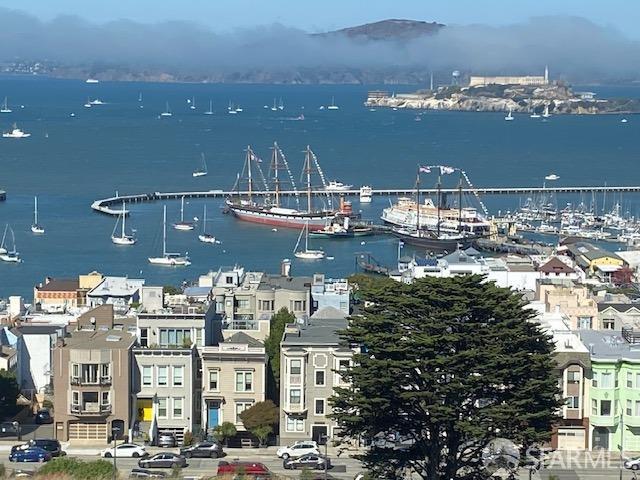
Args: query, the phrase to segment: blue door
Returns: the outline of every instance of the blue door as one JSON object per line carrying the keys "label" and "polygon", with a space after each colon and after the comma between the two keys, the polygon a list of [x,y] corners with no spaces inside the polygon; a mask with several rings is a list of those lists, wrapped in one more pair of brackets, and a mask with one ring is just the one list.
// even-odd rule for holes
{"label": "blue door", "polygon": [[213,402],[208,404],[208,428],[214,428],[219,425],[219,402]]}

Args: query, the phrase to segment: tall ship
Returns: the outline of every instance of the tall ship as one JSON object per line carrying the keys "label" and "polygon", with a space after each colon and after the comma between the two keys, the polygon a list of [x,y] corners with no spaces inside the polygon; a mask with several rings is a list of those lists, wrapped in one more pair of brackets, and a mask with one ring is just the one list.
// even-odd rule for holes
{"label": "tall ship", "polygon": [[[317,158],[308,145],[304,151],[305,157],[302,174],[305,190],[300,192],[297,188],[287,160],[278,144],[274,142],[269,169],[266,177],[261,166],[262,161],[248,145],[242,171],[238,176],[233,189],[235,193],[226,200],[227,210],[240,220],[269,225],[300,229],[305,226],[309,231],[320,230],[330,223],[336,214],[331,193],[326,191],[326,181]],[[283,191],[287,193],[285,206]],[[322,194],[315,193],[323,190]]]}
{"label": "tall ship", "polygon": [[[416,181],[416,198],[401,197],[394,205],[384,209],[381,217],[384,222],[391,225],[393,235],[408,244],[432,251],[453,251],[460,247],[466,248],[472,245],[478,239],[489,235],[491,225],[487,218],[487,212],[477,193],[472,187],[465,172],[457,168],[442,166],[420,167]],[[428,196],[421,200],[420,173],[430,173],[438,170],[435,199]],[[452,194],[449,189],[442,191],[442,176],[456,173],[460,174],[456,193]],[[471,188],[472,196],[480,207],[482,213],[462,194],[465,187]]]}

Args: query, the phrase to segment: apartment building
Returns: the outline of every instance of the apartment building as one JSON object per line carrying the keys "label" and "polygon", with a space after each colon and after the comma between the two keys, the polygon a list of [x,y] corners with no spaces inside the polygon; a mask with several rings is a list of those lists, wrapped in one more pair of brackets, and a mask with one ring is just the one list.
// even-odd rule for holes
{"label": "apartment building", "polygon": [[337,424],[327,416],[332,412],[328,399],[333,395],[334,387],[345,385],[339,371],[351,365],[353,353],[359,350],[342,344],[337,332],[347,327],[347,321],[344,312],[332,307],[325,307],[312,315],[305,323],[287,326],[281,344],[280,369],[280,404],[281,408],[280,425],[280,439],[283,444],[311,438],[321,443],[332,437]]}
{"label": "apartment building", "polygon": [[85,275],[80,275],[76,278],[56,278],[46,277],[44,283],[37,284],[34,288],[34,298],[33,303],[37,310],[41,310],[47,312],[63,312],[83,307],[87,304],[87,293],[98,285],[104,277],[99,273],[95,271]]}
{"label": "apartment building", "polygon": [[545,312],[558,313],[562,313],[568,316],[570,321],[570,327],[572,330],[593,329],[597,329],[598,310],[597,303],[590,295],[589,291],[586,286],[572,282],[574,281],[563,279],[542,279],[538,281],[536,293],[536,298],[545,303]]}
{"label": "apartment building", "polygon": [[201,424],[205,431],[210,432],[217,426],[227,421],[234,423],[239,433],[239,438],[249,438],[239,416],[243,411],[254,404],[265,400],[267,357],[263,343],[243,332],[236,332],[215,345],[208,345],[200,349],[202,367],[202,402],[201,409],[202,413]]}
{"label": "apartment building", "polygon": [[53,353],[53,371],[55,422],[54,427],[55,437],[60,440],[109,440],[113,433],[118,439],[131,434],[132,405],[131,396],[131,350],[136,340],[134,319],[114,320],[112,305],[103,305],[87,312],[78,318],[77,329],[59,339]]}

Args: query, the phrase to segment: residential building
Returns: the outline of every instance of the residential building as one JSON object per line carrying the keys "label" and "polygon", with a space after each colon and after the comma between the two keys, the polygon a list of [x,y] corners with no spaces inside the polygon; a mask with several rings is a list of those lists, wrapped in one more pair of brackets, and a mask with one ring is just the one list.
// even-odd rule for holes
{"label": "residential building", "polygon": [[589,443],[591,449],[602,449],[606,451],[618,452],[620,447],[623,451],[640,451],[640,332],[624,328],[621,332],[599,331],[580,331],[579,335],[582,342],[589,348],[592,373],[591,384],[589,392]]}
{"label": "residential building", "polygon": [[344,279],[327,279],[324,274],[317,273],[313,275],[311,287],[312,307],[313,311],[323,310],[326,307],[332,307],[343,312],[346,316],[350,314],[350,290],[348,280]]}
{"label": "residential building", "polygon": [[137,324],[139,344],[142,347],[161,348],[190,347],[193,343],[198,347],[205,346],[205,313],[192,311],[187,308],[166,309],[152,313],[138,313],[137,318]]}
{"label": "residential building", "polygon": [[65,336],[66,326],[58,324],[43,324],[23,323],[11,329],[10,333],[15,337],[15,346],[18,358],[18,367],[16,373],[17,382],[22,392],[43,393],[49,389],[52,383],[53,365],[53,351],[58,340]]}
{"label": "residential building", "polygon": [[140,291],[140,311],[150,313],[162,310],[164,307],[164,298],[163,287],[159,286],[143,286]]}
{"label": "residential building", "polygon": [[565,279],[577,281],[582,279],[581,272],[570,265],[571,260],[567,257],[562,258],[556,257],[551,257],[550,259],[538,267],[538,271],[541,279]]}
{"label": "residential building", "polygon": [[336,422],[328,417],[332,411],[328,400],[334,393],[334,387],[346,385],[339,372],[351,364],[353,355],[357,350],[342,343],[336,332],[347,327],[347,321],[343,311],[330,307],[317,311],[306,322],[287,326],[281,344],[280,369],[280,408],[280,443],[287,444],[299,440],[312,439],[322,443],[335,435]]}
{"label": "residential building", "polygon": [[146,280],[142,279],[130,279],[126,277],[103,276],[101,281],[97,285],[87,292],[87,305],[92,308],[100,305],[109,304],[113,305],[116,312],[121,313],[126,313],[132,304],[140,304],[140,292]]}
{"label": "residential building", "polygon": [[569,320],[565,315],[557,313],[542,313],[534,321],[539,323],[543,331],[551,336],[554,344],[554,357],[556,361],[555,374],[565,402],[559,413],[561,418],[553,428],[550,447],[561,450],[584,450],[589,448],[589,418],[590,412],[589,393],[591,374],[591,363],[589,349],[583,344],[578,335],[569,329]]}
{"label": "residential building", "polygon": [[113,434],[116,438],[131,437],[133,406],[131,395],[131,350],[135,342],[135,319],[126,319],[114,321],[112,305],[103,305],[79,316],[76,330],[59,339],[53,353],[53,379],[55,395],[54,404],[55,416],[54,433],[57,440],[99,440],[108,442]]}
{"label": "residential building", "polygon": [[600,248],[585,242],[577,242],[572,244],[568,245],[567,249],[568,253],[582,270],[591,275],[597,274],[606,280],[610,280],[611,274],[618,270],[625,265],[625,261],[621,257],[614,253]]}
{"label": "residential building", "polygon": [[0,369],[8,372],[15,373],[17,369],[18,361],[18,357],[17,350],[13,347],[2,345],[0,348]]}
{"label": "residential building", "polygon": [[562,313],[569,317],[570,323],[571,330],[593,329],[597,328],[598,309],[596,301],[591,297],[589,291],[586,286],[562,279],[543,279],[538,281],[536,293],[536,298],[545,303],[545,312]]}
{"label": "residential building", "polygon": [[226,421],[234,423],[239,433],[238,438],[247,440],[251,437],[244,427],[239,415],[254,404],[265,400],[267,357],[263,343],[243,332],[236,332],[214,345],[208,345],[200,349],[202,367],[202,415],[201,422],[203,430],[210,432],[217,426]]}
{"label": "residential building", "polygon": [[69,309],[80,307],[86,305],[86,291],[80,289],[79,283],[78,279],[55,279],[47,277],[44,284],[41,283],[34,287],[34,304],[37,310],[41,310],[47,312],[63,312]]}

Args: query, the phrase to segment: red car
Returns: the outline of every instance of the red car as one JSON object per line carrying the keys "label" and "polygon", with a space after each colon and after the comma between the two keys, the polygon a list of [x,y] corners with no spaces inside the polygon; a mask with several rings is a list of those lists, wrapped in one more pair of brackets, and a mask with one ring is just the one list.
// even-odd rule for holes
{"label": "red car", "polygon": [[254,480],[271,479],[271,473],[265,465],[261,463],[246,461],[238,461],[234,462],[220,461],[218,465],[217,476],[232,475],[237,475],[239,474],[244,475]]}

